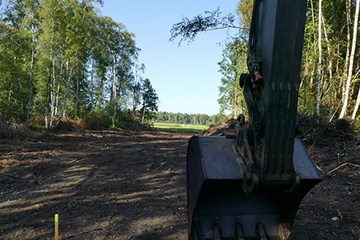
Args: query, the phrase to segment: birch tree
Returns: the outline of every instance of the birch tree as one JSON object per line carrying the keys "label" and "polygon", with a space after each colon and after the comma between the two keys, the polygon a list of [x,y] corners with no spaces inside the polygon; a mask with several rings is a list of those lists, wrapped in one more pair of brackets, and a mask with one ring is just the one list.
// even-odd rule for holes
{"label": "birch tree", "polygon": [[135,114],[135,112],[137,108],[140,103],[141,94],[142,88],[144,81],[140,73],[144,73],[145,69],[145,65],[143,64],[140,65],[136,64],[134,66],[134,80],[132,84],[133,103],[132,110],[132,114]]}
{"label": "birch tree", "polygon": [[36,1],[32,1],[34,2],[30,2],[30,24],[28,24],[32,27],[30,28],[31,36],[31,58],[29,74],[29,97],[27,109],[26,121],[25,126],[28,127],[30,115],[30,112],[32,104],[33,83],[33,78],[34,58],[36,45],[35,40],[35,26],[37,25],[35,17],[35,10],[38,6],[38,2]]}
{"label": "birch tree", "polygon": [[[356,7],[354,21],[354,25],[353,36],[351,53],[350,57],[349,70],[349,74],[348,79],[352,80],[351,79],[353,71],[353,67],[355,52],[357,36],[358,27],[359,17],[360,0],[357,0],[356,3]],[[352,119],[355,119],[359,106],[360,102],[360,92],[359,90],[358,94],[354,110],[352,114]]]}
{"label": "birch tree", "polygon": [[[68,53],[67,57],[72,60],[72,65],[71,70],[68,76],[68,81],[63,100],[62,108],[60,113],[58,117],[57,124],[60,122],[65,110],[68,93],[70,89],[71,80],[74,73],[74,70],[79,60],[79,56],[80,52],[85,50],[84,48],[86,44],[90,37],[87,28],[91,26],[90,24],[91,15],[95,13],[92,11],[88,11],[89,7],[91,10],[92,1],[84,2],[80,5],[78,5],[76,0],[77,3],[73,2],[73,8],[76,9],[75,15],[72,18],[74,26],[73,29],[78,29],[78,31],[69,32],[69,41],[71,41],[72,45]],[[101,3],[103,1],[95,1]]]}
{"label": "birch tree", "polygon": [[351,0],[347,0],[349,1],[346,1],[346,6],[347,26],[347,45],[344,74],[344,78],[346,81],[343,85],[343,89],[342,106],[339,118],[343,118],[347,115],[347,111],[349,99],[349,92],[351,80],[351,76],[349,79],[350,66],[349,61],[349,57],[350,37],[350,27],[351,19],[350,21],[351,9]]}
{"label": "birch tree", "polygon": [[116,116],[117,100],[117,95],[116,78],[116,62],[115,53],[116,52],[112,51],[113,61],[113,74],[112,91],[112,95],[113,107],[113,111],[112,126],[115,127]]}
{"label": "birch tree", "polygon": [[321,19],[322,13],[322,0],[319,0],[319,4],[318,23],[318,48],[319,52],[318,61],[318,74],[317,93],[317,99],[316,103],[317,107],[317,114],[319,117],[320,113],[320,91],[322,72],[322,30],[322,23]]}
{"label": "birch tree", "polygon": [[328,36],[325,22],[323,16],[321,16],[323,24],[324,34],[324,35],[326,42],[328,57],[328,62],[329,80],[329,99],[330,99],[329,113],[330,119],[332,116],[332,90],[333,76],[332,71],[333,59],[331,55],[330,42],[328,38]]}

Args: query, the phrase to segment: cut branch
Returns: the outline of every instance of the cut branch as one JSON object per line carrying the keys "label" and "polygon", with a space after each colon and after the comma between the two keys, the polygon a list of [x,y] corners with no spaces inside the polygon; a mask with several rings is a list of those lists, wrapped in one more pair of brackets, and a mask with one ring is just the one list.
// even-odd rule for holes
{"label": "cut branch", "polygon": [[217,9],[211,12],[209,11],[205,11],[206,16],[198,15],[190,19],[186,17],[183,17],[181,22],[177,23],[173,25],[170,31],[171,35],[169,41],[173,41],[177,38],[180,37],[179,46],[184,40],[189,42],[193,41],[198,33],[203,32],[214,30],[227,29],[233,28],[236,29],[246,29],[235,25],[235,16],[231,14],[222,17],[219,7]]}
{"label": "cut branch", "polygon": [[354,164],[347,162],[345,163],[344,163],[328,172],[328,173],[325,174],[328,175],[332,173],[342,167],[347,166],[345,165],[350,165],[356,167],[360,167],[360,165]]}

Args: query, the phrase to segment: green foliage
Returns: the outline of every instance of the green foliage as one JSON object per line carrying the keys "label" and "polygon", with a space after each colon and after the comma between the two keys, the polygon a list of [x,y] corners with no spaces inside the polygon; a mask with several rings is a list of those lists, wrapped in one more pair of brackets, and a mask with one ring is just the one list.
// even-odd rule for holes
{"label": "green foliage", "polygon": [[[352,72],[356,73],[351,84],[350,93],[346,92],[344,87],[349,69],[349,50],[352,39],[356,1],[351,0],[349,9],[346,8],[347,0],[337,0],[323,1],[322,10],[319,12],[319,0],[309,0],[307,7],[301,77],[301,83],[299,91],[298,112],[303,113],[314,113],[318,94],[320,98],[320,114],[331,119],[337,115],[344,99],[345,94],[349,94],[349,109],[353,111],[359,89],[358,75],[360,71],[359,54],[354,55],[354,68]],[[223,58],[219,63],[220,71],[223,75],[219,89],[219,102],[222,113],[230,111],[234,117],[241,112],[245,105],[238,83],[238,79],[241,73],[246,72],[247,42],[247,36],[250,23],[253,4],[253,0],[239,0],[237,11],[240,21],[239,34],[226,44],[223,54]],[[171,41],[179,36],[181,42],[185,40],[193,41],[197,33],[226,27],[229,20],[220,17],[219,10],[207,13],[206,17],[199,15],[191,19],[183,18],[181,22],[174,24],[171,33]],[[322,37],[319,43],[318,30],[320,17],[322,21],[320,28]],[[322,53],[321,58],[322,65],[318,66],[319,62],[319,45]],[[320,91],[317,90],[318,79],[320,79]],[[317,72],[318,67],[322,69],[320,77]],[[235,23],[233,17],[230,23]],[[318,13],[323,12],[321,17]],[[360,41],[357,37],[358,46]],[[346,16],[350,16],[349,21]]]}
{"label": "green foliage", "polygon": [[115,131],[120,131],[121,129],[122,128],[118,127],[111,126],[107,129]]}
{"label": "green foliage", "polygon": [[159,103],[158,96],[155,90],[152,86],[150,81],[147,77],[144,81],[143,86],[143,92],[142,96],[143,100],[143,105],[141,110],[142,114],[142,122],[144,122],[144,120],[148,120],[153,119],[156,115],[157,110],[158,112],[158,101]]}
{"label": "green foliage", "polygon": [[207,123],[217,124],[227,118],[226,116],[220,113],[220,114],[209,116],[205,114],[196,114],[178,113],[160,112],[156,112],[156,117],[152,120],[156,123],[172,123],[189,125],[204,125]]}
{"label": "green foliage", "polygon": [[0,116],[11,120],[13,117],[24,113],[27,101],[27,97],[29,92],[28,87],[28,74],[26,70],[26,65],[28,58],[29,50],[29,46],[27,42],[28,39],[22,30],[5,24],[4,22],[0,22],[1,35],[0,36]]}
{"label": "green foliage", "polygon": [[37,124],[29,124],[28,127],[30,130],[37,132],[41,132],[45,130],[45,128]]}
{"label": "green foliage", "polygon": [[[324,22],[322,23],[323,35],[321,44],[322,50],[322,70],[320,96],[320,112],[322,116],[327,116],[329,120],[340,108],[343,95],[344,82],[346,78],[348,69],[346,63],[346,50],[349,42],[347,39],[346,2],[345,0],[338,1],[332,0],[330,1],[323,1],[323,7],[322,9]],[[317,91],[316,87],[318,76],[317,72],[319,55],[318,46],[318,21],[319,17],[318,4],[318,0],[308,1],[307,16],[305,30],[302,65],[301,78],[302,82],[300,88],[298,106],[298,111],[302,113],[315,114],[315,107]],[[353,94],[351,97],[356,98]],[[355,85],[352,86],[356,89]]]}
{"label": "green foliage", "polygon": [[[307,6],[304,45],[302,59],[301,83],[299,91],[298,112],[303,113],[314,113],[318,94],[320,98],[320,114],[331,119],[338,114],[346,93],[344,88],[349,70],[349,50],[352,39],[356,4],[355,0],[349,0],[350,4],[349,9],[346,8],[347,0],[335,0],[323,1],[322,11],[319,10],[319,0],[309,0]],[[240,19],[239,34],[226,44],[223,54],[223,58],[219,63],[220,71],[223,75],[219,89],[219,102],[222,113],[230,111],[234,117],[243,110],[245,104],[238,83],[238,79],[241,73],[246,72],[247,44],[247,36],[252,14],[253,0],[239,0],[236,10]],[[221,16],[219,9],[212,12],[205,12],[205,16],[198,15],[191,19],[183,18],[181,22],[174,24],[171,30],[171,41],[180,38],[179,44],[184,41],[193,41],[199,32],[234,27],[235,19],[233,15],[229,18]],[[360,68],[360,55],[356,53],[354,57],[354,74],[349,93],[349,109],[353,111],[360,85],[358,79]],[[322,50],[321,61],[321,76],[318,76],[319,50],[319,44]],[[318,39],[319,17],[322,21],[320,28],[322,34],[321,43]],[[320,93],[316,88],[319,78],[320,80]],[[360,46],[360,38],[357,38],[357,46]],[[171,123],[176,120],[167,120]],[[318,13],[323,12],[321,17]],[[350,16],[349,21],[346,16]]]}
{"label": "green foliage", "polygon": [[[157,110],[157,106],[151,103],[157,100],[157,96],[151,84],[143,85],[135,80],[134,70],[140,49],[136,45],[133,33],[129,32],[123,24],[115,22],[109,17],[101,15],[95,4],[102,4],[104,1],[90,1],[68,0],[64,1],[48,0],[9,0],[2,13],[3,18],[0,25],[0,116],[6,119],[21,118],[26,115],[29,103],[31,116],[44,116],[43,124],[47,128],[55,125],[55,120],[60,121],[63,116],[69,119],[80,119],[88,115],[99,113],[103,121],[110,125],[113,120],[116,128],[128,119],[128,110],[135,97],[132,90],[136,88],[145,89],[145,117],[150,118],[152,113]],[[30,73],[32,73],[31,94],[30,96]],[[34,61],[31,60],[32,52],[34,52]]]}
{"label": "green foliage", "polygon": [[219,88],[219,97],[218,102],[220,105],[220,112],[223,113],[226,111],[230,111],[234,118],[237,118],[238,114],[243,113],[246,108],[246,103],[239,84],[240,75],[245,72],[247,72],[246,62],[247,42],[242,41],[241,38],[234,38],[233,41],[226,44],[226,47],[223,51],[223,59],[218,63],[219,67],[219,71],[222,75],[221,81],[221,85]]}
{"label": "green foliage", "polygon": [[239,4],[237,6],[237,12],[240,19],[240,24],[243,28],[245,30],[250,28],[251,19],[252,13],[253,4],[253,0],[239,0]]}

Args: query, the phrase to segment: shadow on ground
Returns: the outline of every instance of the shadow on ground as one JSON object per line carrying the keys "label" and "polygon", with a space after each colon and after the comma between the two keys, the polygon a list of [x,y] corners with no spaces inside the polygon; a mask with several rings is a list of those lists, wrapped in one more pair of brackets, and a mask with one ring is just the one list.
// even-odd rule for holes
{"label": "shadow on ground", "polygon": [[0,192],[0,239],[54,239],[54,215],[59,213],[59,231],[61,239],[186,239],[186,199],[185,162],[187,142],[193,133],[171,131],[151,130],[127,131],[99,131],[76,133],[67,132],[42,135],[35,138],[19,147],[19,150],[1,153],[0,162]]}

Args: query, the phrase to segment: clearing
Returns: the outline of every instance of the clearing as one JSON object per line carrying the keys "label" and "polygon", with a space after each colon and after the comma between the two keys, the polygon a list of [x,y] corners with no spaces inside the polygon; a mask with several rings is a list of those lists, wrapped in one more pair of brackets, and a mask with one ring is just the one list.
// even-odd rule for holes
{"label": "clearing", "polygon": [[[45,133],[32,137],[27,142],[5,141],[0,142],[0,239],[54,239],[54,215],[59,213],[59,239],[131,239],[144,240],[187,239],[186,220],[186,180],[185,165],[188,139],[197,132],[151,129],[140,130],[102,131],[62,131],[55,133]],[[355,133],[350,131],[347,124],[320,125],[317,119],[306,118],[299,122],[302,129],[301,138],[307,147],[311,157],[315,160],[324,176],[324,181],[317,185],[303,200],[296,218],[291,239],[360,239],[360,210],[359,206],[360,192],[360,142]],[[229,129],[230,121],[218,126]]]}

